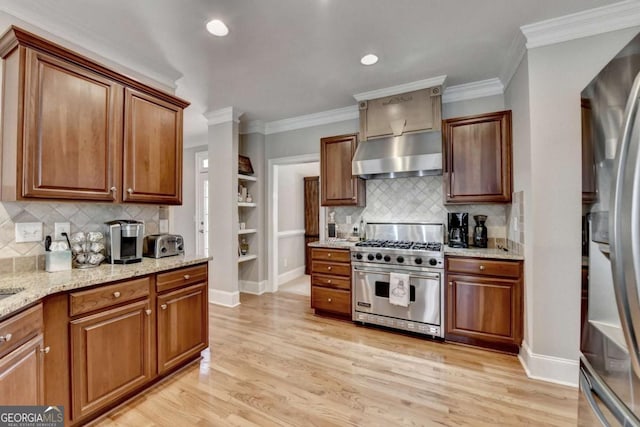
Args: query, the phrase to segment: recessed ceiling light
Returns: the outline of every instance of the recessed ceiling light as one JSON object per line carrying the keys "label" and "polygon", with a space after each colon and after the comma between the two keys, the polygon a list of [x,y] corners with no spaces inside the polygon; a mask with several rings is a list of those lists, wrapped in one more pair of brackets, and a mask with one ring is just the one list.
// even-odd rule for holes
{"label": "recessed ceiling light", "polygon": [[217,19],[209,21],[206,25],[207,30],[212,34],[220,37],[225,36],[229,33],[229,30],[225,23]]}
{"label": "recessed ceiling light", "polygon": [[368,54],[364,56],[363,56],[360,61],[362,65],[372,65],[378,62],[378,57],[374,54]]}

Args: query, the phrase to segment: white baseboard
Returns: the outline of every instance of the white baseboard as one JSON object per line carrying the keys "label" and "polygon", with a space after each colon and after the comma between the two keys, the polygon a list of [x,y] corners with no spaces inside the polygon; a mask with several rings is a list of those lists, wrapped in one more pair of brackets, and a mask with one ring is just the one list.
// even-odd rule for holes
{"label": "white baseboard", "polygon": [[249,281],[239,280],[239,288],[240,292],[249,294],[260,295],[264,294],[267,290],[267,280],[258,282],[254,281]]}
{"label": "white baseboard", "polygon": [[305,268],[304,264],[303,266],[296,268],[285,273],[279,275],[278,278],[278,285],[280,285],[289,281],[297,278],[305,274]]}
{"label": "white baseboard", "polygon": [[529,347],[527,342],[524,341],[520,350],[518,357],[528,377],[534,379],[575,387],[578,387],[579,365],[580,361],[533,353]]}
{"label": "white baseboard", "polygon": [[235,307],[240,305],[239,293],[238,291],[232,292],[225,291],[209,288],[209,302],[215,304],[228,307]]}

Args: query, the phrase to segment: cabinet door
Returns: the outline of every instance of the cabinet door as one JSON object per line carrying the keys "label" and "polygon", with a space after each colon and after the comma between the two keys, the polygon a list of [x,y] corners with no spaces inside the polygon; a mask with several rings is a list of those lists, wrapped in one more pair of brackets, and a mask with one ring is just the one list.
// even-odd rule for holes
{"label": "cabinet door", "polygon": [[123,202],[134,202],[168,204],[181,204],[182,196],[182,133],[183,129],[182,120],[183,110],[179,107],[138,91],[127,88],[125,92],[123,182]]}
{"label": "cabinet door", "polygon": [[511,110],[493,113],[445,120],[443,129],[444,155],[444,177],[447,203],[494,202],[511,202],[512,183],[511,160]]}
{"label": "cabinet door", "polygon": [[27,66],[25,80],[25,90],[24,141],[22,161],[22,174],[18,165],[19,186],[22,185],[21,197],[34,198],[115,201],[118,197],[120,153],[122,129],[122,105],[123,87],[95,73],[39,52],[27,50]]}
{"label": "cabinet door", "polygon": [[321,193],[323,206],[365,206],[365,180],[353,176],[351,162],[357,146],[357,134],[321,138]]}
{"label": "cabinet door", "polygon": [[448,277],[446,338],[453,341],[458,341],[478,345],[489,344],[488,346],[507,351],[516,351],[521,341],[522,327],[521,289],[519,280],[466,276],[451,274]]}
{"label": "cabinet door", "polygon": [[207,290],[206,282],[171,292],[157,297],[158,329],[158,369],[160,374],[165,372],[196,355],[208,346]]}
{"label": "cabinet door", "polygon": [[43,335],[38,335],[12,352],[0,359],[0,405],[44,405],[44,392],[43,361],[44,353],[41,351],[43,343]]}
{"label": "cabinet door", "polygon": [[86,415],[114,401],[141,386],[151,379],[151,313],[148,300],[144,300],[70,321],[71,345],[72,403],[73,419]]}

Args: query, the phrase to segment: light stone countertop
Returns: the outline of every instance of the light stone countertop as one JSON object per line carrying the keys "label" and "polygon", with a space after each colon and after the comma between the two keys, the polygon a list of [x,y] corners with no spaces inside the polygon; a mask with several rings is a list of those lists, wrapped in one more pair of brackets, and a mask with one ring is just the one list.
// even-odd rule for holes
{"label": "light stone countertop", "polygon": [[0,290],[22,288],[25,289],[0,300],[0,319],[32,304],[49,295],[64,291],[72,290],[145,275],[206,262],[212,258],[201,255],[181,255],[159,259],[143,258],[141,263],[127,264],[103,264],[96,268],[82,269],[75,269],[52,273],[40,270],[35,272],[0,274]]}
{"label": "light stone countertop", "polygon": [[322,240],[320,241],[312,242],[307,245],[310,247],[322,248],[335,249],[349,249],[355,246],[358,241],[336,240]]}
{"label": "light stone countertop", "polygon": [[510,260],[524,260],[524,256],[508,251],[504,251],[503,249],[489,248],[453,248],[445,245],[444,250],[446,256],[460,256],[471,257],[488,258]]}

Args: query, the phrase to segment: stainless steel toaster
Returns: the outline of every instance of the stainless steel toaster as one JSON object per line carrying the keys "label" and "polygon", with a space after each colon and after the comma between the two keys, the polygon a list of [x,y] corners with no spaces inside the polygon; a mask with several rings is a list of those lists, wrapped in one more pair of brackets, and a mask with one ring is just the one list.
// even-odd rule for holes
{"label": "stainless steel toaster", "polygon": [[154,234],[152,235],[148,235],[144,237],[143,246],[143,256],[153,258],[160,258],[184,254],[184,244],[182,235],[170,234]]}

